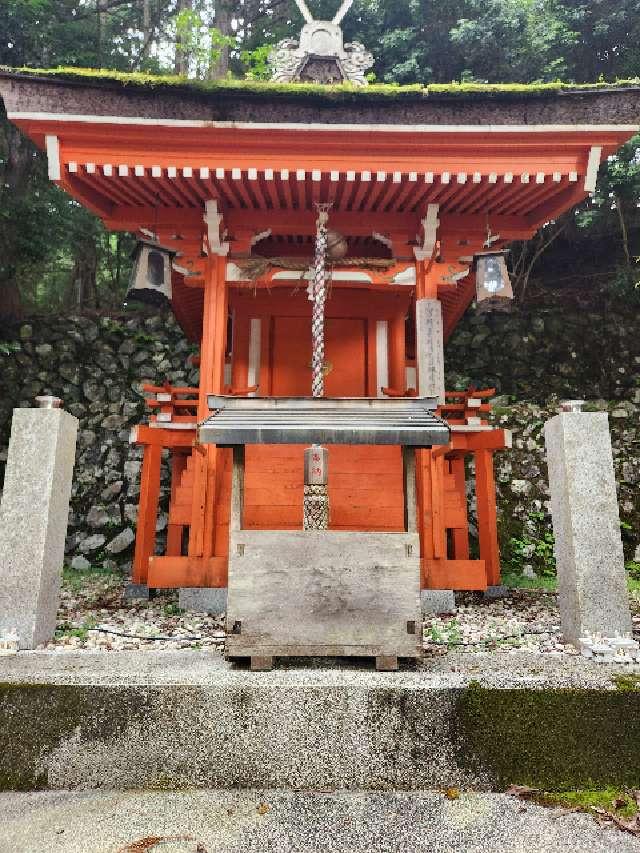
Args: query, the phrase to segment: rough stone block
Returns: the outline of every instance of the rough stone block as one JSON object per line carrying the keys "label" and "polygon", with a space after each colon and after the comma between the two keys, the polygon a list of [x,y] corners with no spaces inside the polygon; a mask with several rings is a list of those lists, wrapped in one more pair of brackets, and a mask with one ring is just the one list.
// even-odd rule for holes
{"label": "rough stone block", "polygon": [[212,615],[218,615],[226,612],[227,602],[227,588],[179,588],[179,607],[184,610],[195,612],[203,612]]}
{"label": "rough stone block", "polygon": [[423,616],[429,616],[436,615],[440,613],[453,613],[456,609],[455,595],[453,590],[435,589],[423,589],[421,592],[421,607]]}
{"label": "rough stone block", "polygon": [[142,584],[126,583],[124,589],[123,596],[125,600],[133,600],[138,599],[149,600],[150,597],[149,588],[146,584]]}
{"label": "rough stone block", "polygon": [[509,594],[509,590],[507,586],[501,584],[499,585],[488,586],[483,592],[483,598],[488,601],[497,600],[507,597]]}
{"label": "rough stone block", "polygon": [[76,418],[61,409],[25,409],[14,409],[2,504],[0,510],[0,633],[17,630],[21,649],[30,649],[51,639],[55,630],[67,528],[78,422]]}
{"label": "rough stone block", "polygon": [[632,627],[627,591],[608,417],[605,412],[563,412],[544,424],[558,579],[559,606],[564,636],[567,641],[576,644],[579,637],[595,633],[609,635],[630,632]]}

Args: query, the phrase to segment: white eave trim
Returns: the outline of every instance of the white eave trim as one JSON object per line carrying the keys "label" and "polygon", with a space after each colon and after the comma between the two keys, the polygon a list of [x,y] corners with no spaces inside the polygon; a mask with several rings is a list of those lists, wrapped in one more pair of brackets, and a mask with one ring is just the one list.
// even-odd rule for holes
{"label": "white eave trim", "polygon": [[634,134],[640,129],[640,125],[570,124],[489,125],[445,125],[417,124],[413,125],[328,123],[262,122],[244,122],[205,120],[160,119],[125,116],[110,116],[39,112],[14,112],[7,113],[9,121],[44,121],[78,123],[178,127],[201,128],[223,128],[257,130],[320,131],[326,132],[341,131],[369,133],[373,131],[407,133],[538,133],[561,132],[579,133],[584,132],[622,132]]}
{"label": "white eave trim", "polygon": [[61,172],[60,149],[58,137],[55,135],[45,135],[45,142],[48,164],[48,176],[50,181],[57,181],[61,179]]}
{"label": "white eave trim", "polygon": [[584,185],[584,191],[593,194],[595,191],[597,182],[597,178],[602,154],[602,146],[592,146],[589,152],[587,168]]}

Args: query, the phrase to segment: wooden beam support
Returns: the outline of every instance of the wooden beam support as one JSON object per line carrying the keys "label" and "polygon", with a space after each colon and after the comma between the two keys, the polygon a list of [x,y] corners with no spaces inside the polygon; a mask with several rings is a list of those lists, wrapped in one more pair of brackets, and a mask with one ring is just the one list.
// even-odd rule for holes
{"label": "wooden beam support", "polygon": [[460,501],[464,522],[463,527],[457,527],[452,529],[453,545],[453,555],[455,560],[469,560],[469,532],[466,493],[465,462],[464,457],[457,457],[449,461],[451,472],[455,485],[455,489]]}
{"label": "wooden beam support", "polygon": [[472,452],[480,450],[502,450],[511,446],[511,434],[509,430],[503,429],[489,429],[481,431],[473,432],[455,431],[451,433],[450,445],[451,449],[457,451]]}
{"label": "wooden beam support", "polygon": [[150,444],[145,446],[141,473],[140,494],[132,577],[133,584],[148,584],[148,567],[150,559],[155,552],[156,527],[160,490],[160,476],[162,447],[157,444]]}
{"label": "wooden beam support", "polygon": [[560,192],[547,202],[543,203],[525,217],[528,224],[533,229],[534,233],[545,224],[584,200],[588,195],[581,184],[577,183]]}
{"label": "wooden beam support", "polygon": [[435,589],[446,589],[475,591],[487,589],[485,562],[481,559],[477,560],[437,560],[426,559],[422,560],[423,568],[423,576],[425,580],[422,588]]}
{"label": "wooden beam support", "polygon": [[[211,255],[207,261],[204,295],[203,328],[200,358],[200,389],[198,405],[198,421],[204,420],[209,414],[207,396],[213,393],[222,393],[224,384],[224,358],[226,342],[227,311],[226,260],[223,255]],[[212,557],[215,552],[217,469],[220,459],[218,449],[212,445],[206,445],[203,454],[198,454],[194,466],[194,480],[192,514],[189,543],[189,557]]]}
{"label": "wooden beam support", "polygon": [[156,556],[149,559],[148,580],[148,585],[153,588],[167,588],[171,589],[183,587],[225,587],[227,574],[227,557],[220,557]]}
{"label": "wooden beam support", "polygon": [[403,394],[406,387],[406,365],[405,336],[406,324],[405,319],[406,311],[403,305],[403,310],[399,311],[389,323],[389,386],[395,392]]}
{"label": "wooden beam support", "polygon": [[[269,229],[275,235],[315,235],[315,212],[310,210],[244,210],[225,207],[224,212],[225,224],[233,239],[246,232],[252,235]],[[202,209],[166,207],[157,208],[149,205],[131,206],[110,203],[110,211],[107,218],[111,227],[135,231],[140,226],[178,229],[182,235],[186,231],[202,232],[205,228],[202,217]],[[332,227],[350,236],[370,236],[372,232],[404,234],[413,239],[420,229],[420,218],[417,213],[379,212],[368,212],[365,218],[361,212],[335,209],[331,214]],[[479,214],[450,214],[439,212],[440,223],[439,234],[448,234],[458,237],[467,236],[471,233],[486,234],[486,216]],[[496,216],[491,217],[492,231],[507,235],[506,239],[518,239],[531,233],[531,228],[524,216]]]}
{"label": "wooden beam support", "polygon": [[485,561],[487,585],[498,585],[500,578],[500,559],[497,532],[496,494],[493,467],[493,455],[491,450],[477,450],[475,456],[476,498],[480,553],[481,559]]}
{"label": "wooden beam support", "polygon": [[145,446],[150,445],[162,448],[192,448],[195,436],[195,430],[187,430],[183,429],[177,430],[159,427],[157,428],[141,424],[133,428],[131,441],[136,444]]}
{"label": "wooden beam support", "polygon": [[[171,460],[171,484],[170,507],[175,506],[178,490],[183,473],[187,465],[187,456],[183,453],[172,453]],[[171,523],[171,512],[167,529],[167,539],[166,552],[167,556],[181,556],[182,552],[182,543],[184,527],[182,524]]]}

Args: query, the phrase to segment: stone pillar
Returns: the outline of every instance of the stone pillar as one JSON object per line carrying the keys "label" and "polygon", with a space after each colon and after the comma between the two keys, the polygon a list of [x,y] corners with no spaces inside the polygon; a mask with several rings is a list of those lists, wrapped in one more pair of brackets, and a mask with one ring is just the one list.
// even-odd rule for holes
{"label": "stone pillar", "polygon": [[418,374],[418,396],[437,397],[440,403],[444,403],[444,351],[442,306],[440,301],[436,298],[419,298],[416,302],[416,359]]}
{"label": "stone pillar", "polygon": [[602,412],[563,411],[545,424],[545,435],[558,580],[559,606],[564,637],[566,641],[576,644],[579,637],[595,633],[610,636],[630,632],[632,627],[626,584],[612,453],[607,414]]}
{"label": "stone pillar", "polygon": [[58,408],[14,409],[0,518],[0,635],[16,629],[21,649],[30,649],[53,638],[58,608],[78,422],[76,418]]}

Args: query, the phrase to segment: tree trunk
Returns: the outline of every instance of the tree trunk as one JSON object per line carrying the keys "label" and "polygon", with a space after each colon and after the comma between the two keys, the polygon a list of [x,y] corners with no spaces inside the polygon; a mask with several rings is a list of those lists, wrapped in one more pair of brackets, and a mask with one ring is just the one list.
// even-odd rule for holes
{"label": "tree trunk", "polygon": [[100,68],[102,64],[102,14],[100,10],[100,0],[96,0],[96,53],[97,67]]}
{"label": "tree trunk", "polygon": [[5,322],[19,320],[23,315],[20,291],[16,280],[14,277],[0,280],[0,320]]}
{"label": "tree trunk", "polygon": [[[179,37],[177,36],[175,50],[175,74],[182,76],[188,76],[189,62],[190,58],[188,53],[180,43]],[[192,9],[192,0],[178,0],[176,10],[177,16],[183,11]]]}
{"label": "tree trunk", "polygon": [[[11,203],[22,197],[28,190],[28,184],[36,163],[33,144],[3,117],[0,121],[0,209],[12,210]],[[0,320],[18,320],[22,315],[22,304],[20,291],[16,277],[18,263],[20,259],[17,228],[6,226],[0,230]]]}
{"label": "tree trunk", "polygon": [[142,24],[143,36],[143,43],[141,53],[141,59],[144,60],[149,56],[150,49],[153,37],[151,6],[151,0],[143,0],[142,9],[142,14],[143,20]]}
{"label": "tree trunk", "polygon": [[622,244],[625,257],[626,265],[629,269],[631,266],[631,256],[629,247],[628,232],[624,214],[622,198],[619,194],[615,194],[614,197],[615,204],[620,226]]}
{"label": "tree trunk", "polygon": [[[230,36],[233,34],[231,25],[232,21],[232,14],[228,3],[223,0],[219,0],[216,4],[215,26],[223,36]],[[219,49],[220,51],[217,61],[211,63],[208,74],[209,79],[221,79],[227,76],[229,68],[229,60],[230,50],[229,46],[225,45]]]}
{"label": "tree trunk", "polygon": [[91,239],[82,245],[76,247],[76,254],[65,298],[65,304],[68,309],[81,311],[85,308],[97,309],[99,305],[99,296],[97,288],[97,254],[95,240]]}

